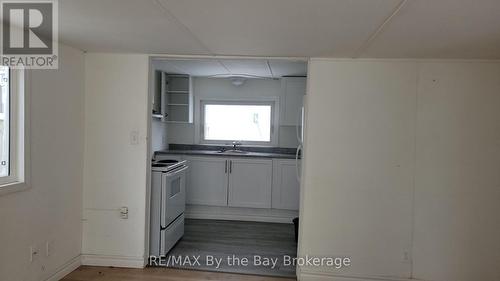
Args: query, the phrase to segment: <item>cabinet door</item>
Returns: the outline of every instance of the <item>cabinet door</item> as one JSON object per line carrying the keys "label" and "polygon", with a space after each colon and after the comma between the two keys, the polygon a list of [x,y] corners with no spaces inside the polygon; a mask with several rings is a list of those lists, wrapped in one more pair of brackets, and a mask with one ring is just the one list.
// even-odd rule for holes
{"label": "cabinet door", "polygon": [[153,99],[152,114],[155,116],[161,116],[162,112],[161,113],[162,104],[161,106],[162,98],[162,75],[163,75],[161,71],[156,70],[154,73],[154,80]]}
{"label": "cabinet door", "polygon": [[280,125],[291,126],[295,126],[300,125],[300,121],[301,113],[300,109],[303,105],[303,97],[306,92],[306,78],[300,77],[289,77],[285,78],[282,78],[282,87],[284,94],[282,105],[280,109],[282,112],[281,116]]}
{"label": "cabinet door", "polygon": [[228,183],[226,158],[210,157],[185,157],[185,159],[189,161],[188,164],[190,168],[187,174],[186,189],[186,203],[189,204],[219,206],[227,206],[227,189]]}
{"label": "cabinet door", "polygon": [[250,159],[230,159],[230,166],[228,198],[228,205],[232,207],[271,208],[271,203],[272,168],[272,160]]}
{"label": "cabinet door", "polygon": [[299,210],[300,184],[297,178],[296,171],[296,165],[295,160],[275,159],[273,162],[273,175],[272,198],[272,208],[276,209]]}

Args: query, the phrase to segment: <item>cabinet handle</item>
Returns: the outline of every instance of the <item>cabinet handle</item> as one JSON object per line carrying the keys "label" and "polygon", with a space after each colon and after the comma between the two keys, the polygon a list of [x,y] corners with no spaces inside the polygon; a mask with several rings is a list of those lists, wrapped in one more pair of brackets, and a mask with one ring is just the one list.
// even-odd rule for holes
{"label": "cabinet handle", "polygon": [[229,169],[229,173],[232,173],[232,160],[228,160],[230,161]]}
{"label": "cabinet handle", "polygon": [[228,160],[226,160],[225,163],[225,173],[227,173],[228,164]]}

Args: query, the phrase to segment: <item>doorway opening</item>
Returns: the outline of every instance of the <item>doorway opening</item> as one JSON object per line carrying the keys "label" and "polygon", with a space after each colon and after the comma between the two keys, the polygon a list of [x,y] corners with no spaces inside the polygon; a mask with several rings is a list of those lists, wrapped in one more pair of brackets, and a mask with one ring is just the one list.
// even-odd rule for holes
{"label": "doorway opening", "polygon": [[273,276],[292,277],[296,275],[293,260],[297,256],[298,227],[300,199],[301,151],[303,137],[304,103],[306,92],[307,61],[303,59],[255,58],[203,58],[151,57],[149,78],[150,122],[148,151],[151,162],[151,178],[149,188],[149,203],[146,251],[150,256],[148,265],[200,270]]}

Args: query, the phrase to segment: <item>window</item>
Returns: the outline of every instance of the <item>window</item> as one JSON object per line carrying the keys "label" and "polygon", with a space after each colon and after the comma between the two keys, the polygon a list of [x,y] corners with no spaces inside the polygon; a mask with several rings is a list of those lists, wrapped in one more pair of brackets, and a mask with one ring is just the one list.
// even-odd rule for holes
{"label": "window", "polygon": [[10,125],[9,120],[10,91],[10,72],[8,67],[0,66],[0,129],[0,177],[4,177],[9,176],[9,158],[10,154],[9,145],[10,140],[9,135],[9,129]]}
{"label": "window", "polygon": [[27,95],[25,95],[24,78],[24,70],[16,69],[9,69],[8,67],[0,66],[0,165],[0,194],[2,194],[27,188],[28,184],[29,143],[27,135],[29,122],[29,116],[25,116],[30,112],[25,108]]}
{"label": "window", "polygon": [[273,138],[274,102],[210,102],[204,101],[202,104],[202,141],[210,143],[229,143],[233,141],[240,141],[244,144],[271,144]]}

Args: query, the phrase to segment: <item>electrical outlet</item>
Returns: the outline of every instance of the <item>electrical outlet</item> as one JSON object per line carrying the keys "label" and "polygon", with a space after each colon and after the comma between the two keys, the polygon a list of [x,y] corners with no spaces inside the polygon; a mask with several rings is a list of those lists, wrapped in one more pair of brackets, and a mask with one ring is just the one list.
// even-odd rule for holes
{"label": "electrical outlet", "polygon": [[30,252],[30,262],[33,262],[38,255],[39,255],[39,251],[37,247],[36,246],[32,246],[29,248]]}
{"label": "electrical outlet", "polygon": [[54,249],[54,242],[52,241],[47,241],[46,244],[46,257],[48,257],[52,256]]}
{"label": "electrical outlet", "polygon": [[128,219],[128,207],[124,206],[125,207],[121,207],[120,210],[120,215],[122,219]]}
{"label": "electrical outlet", "polygon": [[403,262],[407,263],[410,262],[411,262],[411,257],[409,252],[408,251],[404,251],[402,256]]}

